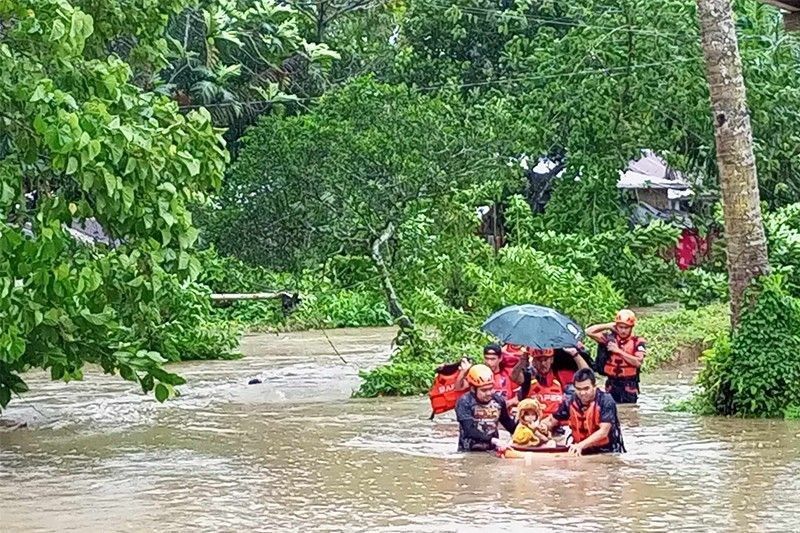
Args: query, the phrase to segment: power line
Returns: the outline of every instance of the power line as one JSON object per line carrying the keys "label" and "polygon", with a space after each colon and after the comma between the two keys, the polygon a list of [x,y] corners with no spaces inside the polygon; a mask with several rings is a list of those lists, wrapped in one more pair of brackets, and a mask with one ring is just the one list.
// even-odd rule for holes
{"label": "power line", "polygon": [[[600,74],[609,75],[624,74],[628,72],[641,69],[695,61],[699,59],[686,57],[666,62],[656,62],[627,65],[616,67],[609,67],[572,72],[563,72],[531,76],[512,77],[459,84],[444,83],[430,86],[416,87],[415,89],[422,92],[432,91],[444,88],[461,89],[507,83],[514,83],[530,81],[538,81],[585,75]],[[267,100],[253,100],[245,102],[225,102],[180,106],[180,109],[186,109],[203,107],[208,108],[264,104],[287,103],[295,101],[311,101],[320,99],[322,97],[306,97],[287,100],[283,99]]]}
{"label": "power line", "polygon": [[448,9],[454,7],[464,12],[472,14],[484,14],[507,15],[511,18],[523,18],[531,21],[564,26],[580,28],[599,29],[606,31],[625,29],[633,34],[674,37],[685,37],[687,33],[671,32],[663,32],[657,29],[647,29],[640,27],[623,25],[621,26],[604,26],[589,24],[579,20],[571,20],[560,18],[546,17],[529,15],[507,11],[490,9],[477,7],[447,5],[434,2],[427,4]]}

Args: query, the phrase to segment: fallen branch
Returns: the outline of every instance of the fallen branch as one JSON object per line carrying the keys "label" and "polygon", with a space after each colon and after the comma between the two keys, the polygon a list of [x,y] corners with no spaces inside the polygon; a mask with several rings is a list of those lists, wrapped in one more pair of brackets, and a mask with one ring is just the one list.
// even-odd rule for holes
{"label": "fallen branch", "polygon": [[292,298],[293,294],[286,292],[262,292],[258,293],[219,293],[211,294],[211,300],[213,301],[226,302],[244,300],[262,300],[288,298]]}

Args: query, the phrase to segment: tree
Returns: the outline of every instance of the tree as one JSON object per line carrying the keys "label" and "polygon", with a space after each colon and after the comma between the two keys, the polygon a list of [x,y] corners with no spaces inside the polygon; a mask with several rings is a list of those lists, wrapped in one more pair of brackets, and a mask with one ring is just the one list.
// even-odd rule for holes
{"label": "tree", "polygon": [[274,103],[294,101],[310,96],[309,89],[303,85],[304,80],[325,74],[338,55],[322,42],[309,42],[303,37],[300,26],[303,21],[300,11],[273,0],[250,2],[230,0],[203,0],[172,17],[167,32],[171,45],[170,64],[159,74],[165,83],[158,89],[175,97],[184,108],[194,108],[206,104],[217,125],[229,127],[232,138],[237,138],[260,114],[270,110]]}
{"label": "tree", "polygon": [[731,322],[735,329],[744,304],[744,293],[753,280],[769,271],[766,239],[762,219],[751,128],[736,32],[730,0],[698,0],[697,5],[714,120],[720,187],[722,192],[731,306]]}
{"label": "tree", "polygon": [[[597,233],[613,228],[622,218],[621,202],[614,188],[618,171],[645,146],[662,154],[684,173],[703,176],[702,186],[717,192],[713,123],[704,106],[707,96],[696,15],[692,5],[679,0],[660,1],[657,10],[648,0],[559,2],[491,2],[487,0],[457,0],[450,2],[409,2],[400,26],[393,79],[433,90],[460,90],[467,105],[496,105],[504,125],[499,126],[517,151],[533,158],[553,152],[566,155],[565,179],[555,180],[552,198],[545,215],[552,230]],[[742,47],[753,118],[762,197],[772,208],[792,202],[800,190],[800,173],[795,155],[794,126],[800,119],[800,93],[790,90],[797,76],[798,41],[784,34],[777,11],[754,1],[742,1],[739,31],[743,36]]]}
{"label": "tree", "polygon": [[[328,94],[306,116],[267,116],[245,136],[245,147],[234,166],[212,213],[211,236],[220,250],[257,264],[299,269],[321,263],[335,254],[369,257],[386,284],[396,241],[403,238],[404,222],[419,216],[434,215],[449,197],[472,185],[492,182],[507,174],[507,168],[492,130],[456,103],[441,97],[430,97],[401,86],[387,86],[364,77]],[[384,285],[392,308],[396,299]]]}
{"label": "tree", "polygon": [[[161,369],[162,355],[148,348],[150,340],[140,334],[155,331],[165,319],[157,311],[163,289],[178,290],[198,274],[200,263],[189,253],[198,235],[188,206],[201,201],[220,184],[227,157],[223,140],[204,110],[181,115],[175,103],[163,96],[144,92],[132,83],[131,66],[107,52],[112,43],[97,41],[126,33],[123,29],[114,30],[101,20],[102,34],[94,34],[95,19],[66,1],[16,0],[0,2],[0,223],[0,407],[7,405],[11,395],[27,389],[19,374],[31,368],[49,369],[53,379],[81,379],[84,363],[91,362],[151,390],[163,401],[182,379]],[[76,243],[68,229],[72,221],[96,220],[110,236],[111,246],[86,247]],[[158,40],[165,28],[156,24],[155,35],[140,35],[142,42]]]}

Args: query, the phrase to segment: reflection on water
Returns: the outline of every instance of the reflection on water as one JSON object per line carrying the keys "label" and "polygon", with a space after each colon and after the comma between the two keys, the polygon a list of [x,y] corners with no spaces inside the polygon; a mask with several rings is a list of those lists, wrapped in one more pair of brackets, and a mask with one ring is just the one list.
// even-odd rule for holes
{"label": "reflection on water", "polygon": [[[688,394],[688,377],[665,373],[645,380],[641,405],[619,409],[629,454],[583,458],[543,457],[530,464],[479,454],[456,454],[457,426],[451,415],[429,422],[427,398],[355,400],[348,397],[358,383],[358,370],[372,367],[386,359],[391,332],[382,328],[328,333],[348,363],[343,363],[320,334],[261,335],[244,338],[242,360],[181,364],[180,371],[188,380],[181,397],[162,406],[119,379],[93,374],[81,383],[52,383],[44,374],[27,376],[34,393],[11,405],[8,416],[27,420],[32,429],[0,434],[0,518],[3,531],[108,531],[273,529],[334,531],[349,530],[459,531],[505,530],[548,531],[567,528],[583,530],[727,530],[796,531],[800,499],[800,424],[773,421],[700,418],[662,411],[665,402]],[[263,385],[245,385],[252,376],[264,380]]]}

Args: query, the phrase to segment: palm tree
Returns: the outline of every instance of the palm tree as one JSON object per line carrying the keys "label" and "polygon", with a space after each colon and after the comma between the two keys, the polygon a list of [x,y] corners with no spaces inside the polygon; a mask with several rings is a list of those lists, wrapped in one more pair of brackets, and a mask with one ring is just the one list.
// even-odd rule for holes
{"label": "palm tree", "polygon": [[731,325],[735,329],[744,305],[744,292],[754,279],[768,272],[769,268],[766,239],[762,221],[759,192],[750,121],[731,0],[697,0],[698,13],[714,122],[720,186],[723,199],[724,223],[727,247],[727,263],[731,301]]}

